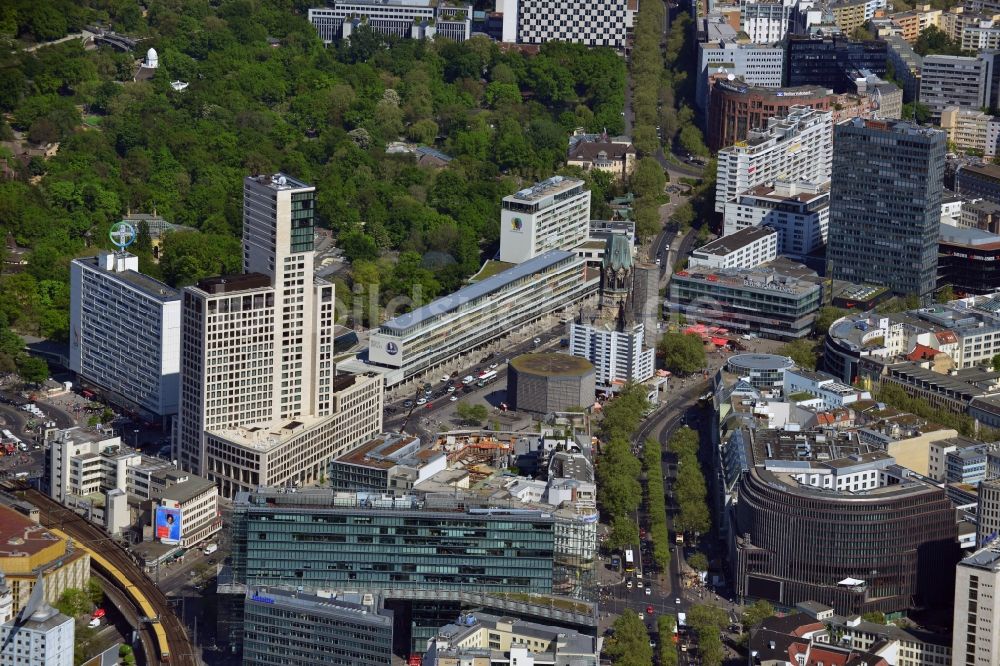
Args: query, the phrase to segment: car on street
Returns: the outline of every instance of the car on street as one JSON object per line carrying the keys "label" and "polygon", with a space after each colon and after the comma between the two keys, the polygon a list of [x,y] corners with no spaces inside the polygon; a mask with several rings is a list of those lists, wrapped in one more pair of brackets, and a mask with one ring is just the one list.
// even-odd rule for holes
{"label": "car on street", "polygon": [[650,616],[654,616],[654,608],[651,604],[646,607],[646,614]]}
{"label": "car on street", "polygon": [[451,395],[449,399],[452,402],[454,402],[458,400],[458,397],[454,395]]}
{"label": "car on street", "polygon": [[675,604],[678,604],[678,606],[681,602],[680,598],[675,598]]}
{"label": "car on street", "polygon": [[537,346],[541,344],[541,339],[537,337],[535,339],[534,337],[533,343],[536,347]]}
{"label": "car on street", "polygon": [[418,405],[422,405],[426,404],[427,401],[426,398],[422,397],[416,401],[417,406]]}
{"label": "car on street", "polygon": [[449,382],[450,378],[450,376],[448,375],[443,375],[441,379],[442,383],[446,383]]}
{"label": "car on street", "polygon": [[447,393],[454,393],[456,389],[455,388],[454,386],[449,386],[447,390]]}
{"label": "car on street", "polygon": [[642,580],[638,580],[636,584],[637,584],[638,589],[643,589],[644,585]]}
{"label": "car on street", "polygon": [[640,612],[639,615],[640,620],[644,620],[645,618],[645,617],[644,613]]}
{"label": "car on street", "polygon": [[492,370],[498,369],[499,365],[498,363],[493,363],[488,367]]}
{"label": "car on street", "polygon": [[626,585],[627,589],[632,589],[633,587],[633,583],[631,579],[630,579],[626,581]]}
{"label": "car on street", "polygon": [[652,592],[652,588],[650,587],[646,587],[645,589],[645,593],[647,596],[651,596]]}
{"label": "car on street", "polygon": [[410,409],[409,408],[413,407],[413,401],[411,400],[406,400],[403,404],[404,408]]}

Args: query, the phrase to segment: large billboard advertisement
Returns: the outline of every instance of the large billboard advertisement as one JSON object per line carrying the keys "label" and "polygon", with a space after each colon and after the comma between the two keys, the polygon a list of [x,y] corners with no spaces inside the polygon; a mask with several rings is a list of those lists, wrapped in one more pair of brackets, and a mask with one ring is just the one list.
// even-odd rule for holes
{"label": "large billboard advertisement", "polygon": [[179,508],[172,508],[164,506],[157,506],[155,513],[154,526],[156,539],[165,544],[175,545],[180,543],[182,536],[182,527],[181,512]]}

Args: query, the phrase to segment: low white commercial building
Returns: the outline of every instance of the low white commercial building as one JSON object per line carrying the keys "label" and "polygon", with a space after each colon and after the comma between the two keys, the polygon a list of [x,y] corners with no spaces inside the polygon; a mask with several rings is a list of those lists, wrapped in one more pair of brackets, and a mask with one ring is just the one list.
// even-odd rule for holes
{"label": "low white commercial building", "polygon": [[595,385],[601,389],[618,389],[628,381],[642,382],[652,377],[655,371],[655,349],[644,347],[644,325],[640,323],[628,323],[614,320],[588,324],[576,321],[569,324],[569,350],[572,355],[585,358],[595,366]]}
{"label": "low white commercial building", "polygon": [[749,226],[722,237],[692,251],[688,261],[688,268],[706,268],[713,269],[736,268],[753,268],[777,258],[779,232],[771,226]]}
{"label": "low white commercial building", "polygon": [[803,181],[819,185],[830,180],[832,164],[832,140],[833,130],[831,113],[804,107],[792,106],[786,118],[769,118],[767,129],[749,131],[747,141],[725,148],[718,153],[716,196],[715,212],[724,212],[726,203],[741,193],[762,184],[778,181]]}
{"label": "low white commercial building", "polygon": [[139,272],[138,257],[127,253],[102,252],[98,256],[75,259],[70,263],[70,368],[83,383],[95,386],[110,400],[150,420],[176,414],[178,409],[180,342],[180,295],[178,291]]}
{"label": "low white commercial building", "polygon": [[458,623],[445,625],[428,642],[422,662],[428,666],[533,666],[550,665],[598,666],[598,646],[595,638],[561,626],[550,626],[509,617],[495,616],[481,613],[460,616]]}
{"label": "low white commercial building", "polygon": [[387,369],[386,384],[394,385],[418,373],[432,369],[455,357],[508,334],[513,330],[575,303],[596,291],[600,278],[599,272],[587,269],[585,259],[567,250],[551,250],[384,323],[369,336],[368,366],[349,365],[353,369],[375,366]]}
{"label": "low white commercial building", "polygon": [[[810,371],[798,368],[793,368],[785,371],[783,391],[786,398],[790,398],[797,395],[808,394],[819,403],[815,405],[829,411],[849,406],[860,400],[871,400],[871,395],[868,391],[860,390],[842,382],[834,376],[824,372]],[[796,402],[810,402],[810,398],[803,397]]]}
{"label": "low white commercial building", "polygon": [[349,37],[358,26],[365,25],[380,35],[419,39],[432,39],[438,35],[457,41],[467,40],[471,37],[472,6],[424,0],[350,0],[331,2],[328,6],[308,9],[308,19],[317,30],[322,41],[327,44]]}
{"label": "low white commercial building", "polygon": [[724,220],[724,234],[728,236],[748,227],[767,225],[778,231],[778,254],[799,258],[809,255],[826,244],[829,220],[829,182],[818,185],[810,183],[778,181],[770,184],[762,184],[743,192],[726,202]]}
{"label": "low white commercial building", "polygon": [[539,44],[551,41],[560,41],[623,49],[626,44],[626,36],[629,20],[629,0],[496,0],[495,10],[503,15],[502,33],[501,40],[506,43]]}
{"label": "low white commercial building", "polygon": [[510,263],[522,263],[549,250],[572,250],[587,240],[590,229],[590,211],[591,193],[582,180],[554,176],[502,199],[499,260]]}
{"label": "low white commercial building", "polygon": [[222,529],[222,522],[219,506],[219,492],[215,484],[202,478],[181,471],[171,471],[158,477],[155,495],[159,505],[179,510],[181,518],[181,537],[179,545],[183,548],[190,548],[204,541]]}

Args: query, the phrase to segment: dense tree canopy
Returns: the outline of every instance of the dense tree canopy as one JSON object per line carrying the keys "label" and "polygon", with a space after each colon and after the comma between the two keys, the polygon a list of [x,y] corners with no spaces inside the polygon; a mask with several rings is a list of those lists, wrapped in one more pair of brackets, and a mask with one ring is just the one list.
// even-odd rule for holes
{"label": "dense tree canopy", "polygon": [[[340,276],[346,289],[375,293],[378,307],[419,284],[423,300],[453,290],[477,270],[498,239],[500,199],[533,180],[563,172],[568,137],[577,126],[591,132],[622,133],[625,65],[614,51],[559,43],[544,44],[538,54],[505,53],[483,37],[464,42],[383,39],[362,26],[349,41],[325,49],[302,11],[307,4],[285,0],[149,0],[145,17],[134,2],[111,0],[33,2],[15,0],[0,7],[0,43],[20,44],[57,38],[96,21],[141,38],[159,53],[160,66],[150,81],[132,82],[138,54],[118,52],[104,46],[87,52],[77,38],[31,51],[0,48],[0,109],[9,113],[9,123],[0,119],[0,138],[15,139],[15,149],[0,147],[0,158],[17,171],[16,180],[0,182],[0,228],[30,250],[27,271],[0,279],[0,311],[16,331],[67,339],[68,261],[108,246],[107,229],[128,210],[153,212],[201,233],[175,233],[164,242],[162,262],[153,262],[150,245],[138,249],[143,269],[173,284],[188,284],[210,273],[239,270],[243,176],[282,170],[317,186],[317,223],[330,229],[353,265]],[[454,159],[438,168],[419,166],[413,154],[386,154],[387,144],[402,140],[432,145]],[[587,174],[596,211],[604,211],[612,189],[606,176]],[[58,155],[21,162],[13,153],[58,141]],[[361,317],[370,320],[381,313],[367,304]],[[174,79],[191,84],[181,93],[170,87]]]}

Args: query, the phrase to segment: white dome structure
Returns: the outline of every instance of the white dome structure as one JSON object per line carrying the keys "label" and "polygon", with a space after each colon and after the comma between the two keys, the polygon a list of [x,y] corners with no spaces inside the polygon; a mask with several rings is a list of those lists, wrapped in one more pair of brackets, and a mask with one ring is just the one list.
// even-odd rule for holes
{"label": "white dome structure", "polygon": [[158,68],[158,54],[154,48],[150,48],[147,52],[146,61],[143,66],[150,69]]}

